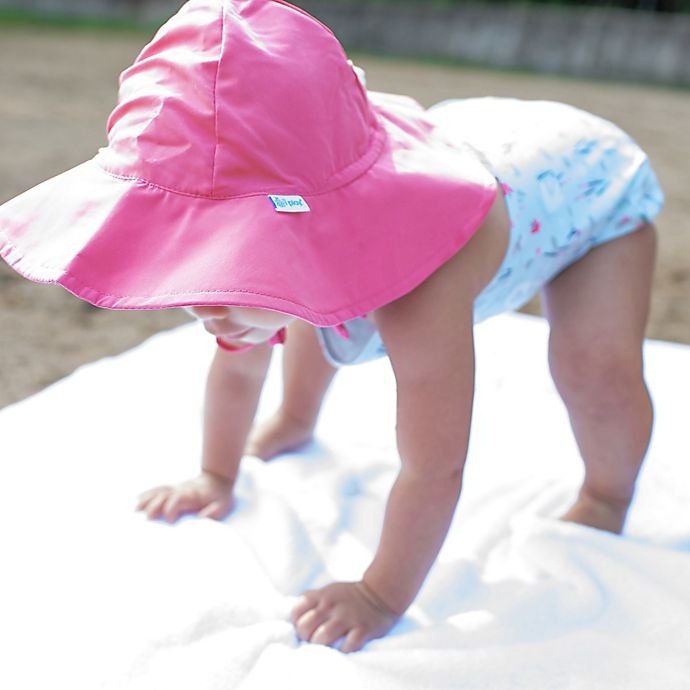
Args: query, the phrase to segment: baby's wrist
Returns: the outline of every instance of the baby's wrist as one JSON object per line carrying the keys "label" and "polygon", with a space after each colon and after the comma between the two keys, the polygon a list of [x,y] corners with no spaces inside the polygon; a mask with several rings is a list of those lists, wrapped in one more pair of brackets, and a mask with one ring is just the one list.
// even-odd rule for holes
{"label": "baby's wrist", "polygon": [[398,611],[393,608],[377,594],[378,593],[363,579],[356,583],[355,584],[361,594],[371,606],[384,615],[391,618],[396,619],[400,617],[404,613],[404,609]]}
{"label": "baby's wrist", "polygon": [[362,577],[362,582],[368,589],[383,605],[387,609],[397,617],[401,617],[414,601],[421,587],[424,577],[419,571],[418,564],[412,564],[412,571],[406,571],[405,567],[396,566],[391,568],[385,567],[375,558]]}
{"label": "baby's wrist", "polygon": [[209,469],[203,466],[201,467],[201,476],[211,480],[215,483],[226,485],[228,489],[232,489],[236,478],[215,470]]}

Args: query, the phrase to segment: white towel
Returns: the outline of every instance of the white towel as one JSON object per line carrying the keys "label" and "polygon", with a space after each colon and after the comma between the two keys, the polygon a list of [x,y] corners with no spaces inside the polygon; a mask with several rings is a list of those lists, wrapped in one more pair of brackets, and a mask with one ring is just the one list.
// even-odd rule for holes
{"label": "white towel", "polygon": [[[656,407],[656,430],[624,538],[554,520],[575,496],[582,472],[565,414],[546,372],[546,326],[538,319],[511,315],[495,318],[477,328],[478,371],[475,416],[463,497],[444,548],[416,602],[388,636],[351,655],[297,641],[288,618],[298,592],[337,579],[359,578],[375,548],[386,496],[396,471],[393,379],[384,360],[342,371],[328,398],[315,444],[267,464],[246,457],[238,487],[238,510],[223,523],[188,517],[174,526],[148,521],[133,510],[138,492],[156,484],[182,480],[198,471],[202,392],[206,367],[215,345],[194,325],[160,335],[127,354],[90,365],[37,395],[0,412],[1,460],[0,689],[68,688],[72,690],[387,689],[682,690],[690,689],[690,455],[687,430],[690,347],[654,342],[647,343],[647,372]],[[259,413],[268,415],[278,400],[280,357],[276,357]]]}

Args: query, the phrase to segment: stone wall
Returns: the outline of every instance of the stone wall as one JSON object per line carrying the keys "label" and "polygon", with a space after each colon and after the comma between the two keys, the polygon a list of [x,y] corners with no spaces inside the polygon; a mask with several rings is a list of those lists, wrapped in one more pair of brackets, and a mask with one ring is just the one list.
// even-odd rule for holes
{"label": "stone wall", "polygon": [[417,56],[437,56],[502,68],[528,69],[544,72],[690,85],[690,16],[661,14],[597,8],[570,9],[550,6],[509,5],[505,6],[485,5],[469,2],[446,8],[420,5],[403,5],[395,7],[373,3],[344,4],[318,0],[304,0],[300,4],[332,28],[344,44],[353,49]]}
{"label": "stone wall", "polygon": [[0,10],[13,10],[36,13],[48,18],[52,17],[67,18],[73,17],[100,20],[115,20],[139,22],[148,24],[161,22],[172,14],[180,7],[184,0],[0,0]]}
{"label": "stone wall", "polygon": [[[674,84],[690,85],[690,16],[595,8],[572,9],[553,6],[506,5],[500,6],[469,2],[447,7],[419,3],[396,5],[362,2],[345,3],[326,0],[297,0],[299,4],[330,26],[348,49],[409,56],[440,57],[502,68],[514,68],[587,77],[591,76]],[[180,4],[179,0],[0,0],[0,7],[15,7],[59,15],[74,15],[155,22],[171,14]]]}

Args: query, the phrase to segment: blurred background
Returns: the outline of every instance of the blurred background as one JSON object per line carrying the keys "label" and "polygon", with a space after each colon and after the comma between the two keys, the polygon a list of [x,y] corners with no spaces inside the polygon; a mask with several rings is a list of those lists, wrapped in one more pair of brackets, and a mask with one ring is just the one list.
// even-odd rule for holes
{"label": "blurred background", "polygon": [[[439,0],[408,1],[298,0],[299,4],[331,27],[356,62],[365,68],[371,89],[409,94],[427,106],[445,98],[489,95],[565,101],[614,121],[630,133],[649,154],[667,195],[667,206],[659,219],[660,247],[648,336],[690,344],[690,196],[687,191],[690,150],[690,0],[622,0],[609,2],[532,0],[528,2]],[[105,121],[116,100],[118,74],[133,61],[156,27],[182,4],[175,0],[0,0],[0,203],[34,185],[89,158],[105,143]],[[91,307],[58,288],[31,284],[0,262],[0,406],[15,402],[65,375],[81,364],[128,349],[156,331],[188,320],[179,310],[156,312],[109,312]],[[539,313],[538,300],[528,304],[527,312]]]}

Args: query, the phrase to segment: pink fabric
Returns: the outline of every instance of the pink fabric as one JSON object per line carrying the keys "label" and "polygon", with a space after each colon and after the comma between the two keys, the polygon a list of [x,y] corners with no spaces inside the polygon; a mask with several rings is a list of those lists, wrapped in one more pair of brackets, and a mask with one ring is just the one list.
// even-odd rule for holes
{"label": "pink fabric", "polygon": [[216,343],[219,348],[225,351],[232,353],[239,353],[248,351],[254,349],[256,346],[256,344],[248,344],[235,346],[225,342],[219,337],[216,338]]}
{"label": "pink fabric", "polygon": [[[451,147],[425,119],[423,109],[409,98],[365,93],[333,33],[305,12],[279,0],[191,1],[159,31],[121,78],[119,102],[108,121],[109,144],[94,159],[44,183],[0,207],[0,253],[14,268],[32,280],[58,283],[90,303],[111,309],[143,309],[210,304],[262,307],[288,313],[320,326],[334,325],[373,310],[411,290],[464,245],[482,222],[495,196],[495,180],[471,155]],[[311,210],[305,213],[278,213],[267,195],[301,195]]]}
{"label": "pink fabric", "polygon": [[[241,345],[233,345],[226,342],[220,337],[216,337],[216,343],[219,348],[228,352],[235,353],[245,352],[255,348],[257,344],[252,343]],[[286,343],[287,337],[287,330],[284,326],[276,332],[268,341],[269,345],[273,346]]]}

